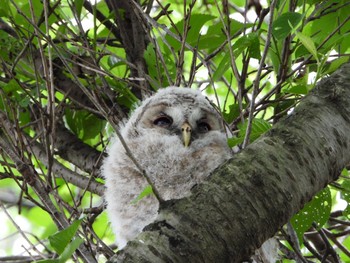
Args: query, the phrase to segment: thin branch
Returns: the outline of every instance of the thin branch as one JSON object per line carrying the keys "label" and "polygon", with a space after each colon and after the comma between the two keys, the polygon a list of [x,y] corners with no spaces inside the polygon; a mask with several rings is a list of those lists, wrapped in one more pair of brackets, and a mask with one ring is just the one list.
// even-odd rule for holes
{"label": "thin branch", "polygon": [[268,24],[268,28],[266,42],[262,56],[260,60],[260,62],[257,74],[255,79],[253,82],[253,90],[252,97],[250,105],[250,109],[248,118],[248,122],[246,132],[242,146],[243,150],[249,143],[249,140],[251,132],[252,126],[253,116],[254,118],[255,101],[258,94],[260,82],[261,75],[265,64],[265,60],[267,56],[268,51],[270,47],[271,40],[272,34],[272,25],[274,14],[275,7],[277,2],[278,1],[274,0],[271,2],[270,9],[270,19]]}

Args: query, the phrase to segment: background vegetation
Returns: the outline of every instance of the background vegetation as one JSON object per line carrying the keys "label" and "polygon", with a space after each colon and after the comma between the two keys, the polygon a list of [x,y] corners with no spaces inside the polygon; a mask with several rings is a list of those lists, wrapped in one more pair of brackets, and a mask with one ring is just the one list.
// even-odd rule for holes
{"label": "background vegetation", "polygon": [[[0,261],[13,262],[63,262],[67,260],[81,262],[103,262],[116,251],[103,203],[103,182],[99,170],[109,138],[121,120],[126,117],[138,101],[159,88],[171,85],[186,86],[201,90],[219,107],[228,126],[235,136],[228,140],[229,145],[243,148],[257,138],[291,110],[319,79],[333,72],[349,59],[350,37],[350,1],[286,0],[272,1],[254,0],[220,1],[216,0],[184,1],[63,0],[2,0],[0,8],[0,219]],[[350,212],[350,177],[345,168],[340,179],[327,187],[279,232],[284,261],[293,260],[305,262],[327,259],[331,262],[350,262],[349,216]]]}

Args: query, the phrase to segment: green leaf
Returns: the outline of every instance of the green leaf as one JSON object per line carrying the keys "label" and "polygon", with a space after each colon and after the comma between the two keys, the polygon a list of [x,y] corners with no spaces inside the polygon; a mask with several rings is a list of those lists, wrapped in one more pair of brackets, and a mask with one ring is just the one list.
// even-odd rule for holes
{"label": "green leaf", "polygon": [[[200,32],[205,23],[216,18],[216,17],[211,15],[205,14],[193,14],[191,15],[190,24],[190,29],[188,32],[187,38],[187,42],[194,46],[196,46],[198,42],[199,38]],[[181,21],[180,24],[183,23],[183,21]],[[181,29],[180,27],[180,33],[181,31],[182,27]]]}
{"label": "green leaf", "polygon": [[96,220],[93,221],[92,227],[94,231],[97,235],[98,237],[103,238],[104,241],[109,241],[113,242],[114,238],[114,235],[112,230],[109,224],[109,221],[108,216],[106,211],[104,211],[98,216],[97,216]]}
{"label": "green leaf", "polygon": [[282,40],[288,36],[294,28],[296,28],[299,23],[302,19],[304,15],[298,13],[292,12],[287,12],[278,17],[273,23],[272,27],[272,31],[273,35],[276,39],[277,40]]}
{"label": "green leaf", "polygon": [[349,217],[350,213],[350,180],[344,180],[341,186],[342,186],[341,194],[341,198],[347,202],[347,206],[343,212],[343,215]]}
{"label": "green leaf", "polygon": [[81,17],[81,13],[84,1],[85,0],[75,0],[74,3],[78,17],[80,18]]}
{"label": "green leaf", "polygon": [[[237,39],[237,40],[233,45],[232,47],[234,55],[236,58],[246,50],[248,49],[248,50],[250,57],[254,58],[259,59],[261,58],[259,36],[257,32],[253,32],[248,34]],[[213,80],[216,81],[231,67],[231,58],[229,55],[225,55],[213,75]]]}
{"label": "green leaf", "polygon": [[37,263],[60,263],[59,259],[47,259],[45,260],[34,261]]}
{"label": "green leaf", "polygon": [[166,75],[165,71],[167,70],[171,72],[175,72],[175,64],[169,57],[169,53],[168,49],[163,50],[163,54],[162,55],[164,59],[164,61],[166,65],[164,66],[156,54],[155,48],[153,44],[151,42],[147,47],[146,51],[144,53],[144,58],[147,64],[148,68],[148,73],[149,75],[152,79],[152,86],[157,89],[163,87],[169,86],[170,84]]}
{"label": "green leaf", "polygon": [[291,85],[287,88],[282,90],[284,91],[282,92],[288,93],[302,95],[304,95],[308,93],[308,90],[306,85]]}
{"label": "green leaf", "polygon": [[303,209],[298,212],[297,214],[292,217],[291,222],[295,230],[300,241],[302,241],[303,234],[310,228],[314,221],[318,226],[318,227],[322,227],[326,223],[329,218],[331,211],[332,203],[332,199],[330,189],[327,187],[318,193],[310,202],[305,205]]}
{"label": "green leaf", "polygon": [[112,69],[120,65],[125,65],[125,62],[121,59],[113,55],[109,55],[111,56],[108,56],[108,65],[110,68],[111,69]]}
{"label": "green leaf", "polygon": [[21,90],[21,88],[17,81],[13,79],[12,79],[5,85],[4,89],[3,89],[6,94],[11,95],[11,93]]}
{"label": "green leaf", "polygon": [[[270,123],[263,119],[254,119],[252,125],[252,127],[250,137],[250,142],[252,142],[255,140],[270,129],[272,126]],[[246,130],[245,131],[246,133]]]}
{"label": "green leaf", "polygon": [[83,110],[75,110],[77,111],[67,109],[65,113],[65,118],[66,122],[73,133],[77,135],[80,139],[84,141],[95,138],[95,137],[99,135],[105,124],[104,120],[99,119],[94,115],[90,113]]}
{"label": "green leaf", "polygon": [[[227,40],[227,36],[223,33],[223,26],[221,21],[218,22],[208,27],[208,29],[205,35],[201,36],[199,40],[198,49],[202,50],[203,49],[214,50],[218,47],[225,41]],[[233,19],[231,19],[230,22],[230,36],[232,36],[236,34],[236,33],[244,28],[249,28],[253,26],[253,24],[244,24]]]}
{"label": "green leaf", "polygon": [[[344,40],[345,39],[349,37],[350,35],[349,33],[345,33],[340,35],[335,35],[328,40],[323,46],[320,50],[320,53],[324,54],[331,50],[336,48],[339,44],[340,46]],[[318,42],[316,39],[315,42]],[[327,36],[323,37],[326,38]]]}
{"label": "green leaf", "polygon": [[9,4],[9,0],[2,0],[2,2],[0,6],[0,17],[9,17],[11,14],[11,10]]}
{"label": "green leaf", "polygon": [[[200,32],[205,23],[215,18],[216,17],[211,15],[205,14],[192,14],[190,20],[190,28],[187,33],[186,42],[193,46],[196,46],[200,38]],[[180,50],[181,46],[181,42],[180,42],[169,35],[168,36],[167,34],[166,39],[172,47],[176,50]],[[184,20],[182,20],[175,24],[176,30],[175,28],[171,28],[171,32],[172,32],[178,36],[178,32],[183,33],[184,29]]]}
{"label": "green leaf", "polygon": [[[224,112],[223,115],[224,118],[227,123],[230,123],[240,115],[241,110],[238,104],[236,103],[237,104],[232,104],[228,106],[228,112]],[[243,109],[246,107],[246,104],[244,104],[242,105]]]}
{"label": "green leaf", "polygon": [[56,259],[51,259],[36,261],[38,263],[66,263],[70,258],[78,247],[85,241],[81,238],[76,238],[64,248],[64,250],[60,256]]}
{"label": "green leaf", "polygon": [[345,57],[341,57],[332,61],[326,66],[326,70],[325,70],[324,74],[331,74],[340,67],[340,66],[349,61],[349,57],[343,56]]}
{"label": "green leaf", "polygon": [[84,241],[83,239],[78,237],[79,238],[76,238],[66,246],[63,252],[60,256],[59,259],[59,263],[64,263],[72,256],[74,252]]}
{"label": "green leaf", "polygon": [[[238,32],[238,31],[243,29],[244,28],[249,28],[253,26],[255,24],[250,23],[246,23],[246,24],[240,22],[234,19],[230,19],[230,35],[232,36]],[[206,35],[215,35],[223,37],[223,40],[226,40],[227,38],[228,37],[223,34],[223,25],[221,21],[218,22],[213,24],[214,25],[209,26],[207,31]]]}
{"label": "green leaf", "polygon": [[244,50],[248,48],[250,56],[250,57],[254,58],[259,59],[261,58],[259,36],[257,32],[253,32],[239,38],[234,44],[233,47],[235,57],[239,56]]}
{"label": "green leaf", "polygon": [[151,185],[147,185],[149,186],[146,186],[142,192],[133,200],[132,199],[131,204],[135,204],[142,199],[147,196],[153,194],[153,191]]}
{"label": "green leaf", "polygon": [[26,17],[30,17],[33,19],[39,19],[42,11],[43,9],[43,3],[39,0],[32,0],[29,5],[29,1],[23,1],[22,5],[20,7],[21,12],[18,12],[15,16],[15,20],[17,24],[21,24],[22,25],[28,30],[33,33],[34,29],[28,22],[25,18]]}
{"label": "green leaf", "polygon": [[225,55],[227,56],[224,56],[218,66],[213,75],[213,81],[216,81],[223,76],[223,75],[230,67],[230,59],[231,59],[229,55]]}
{"label": "green leaf", "polygon": [[63,254],[63,253],[68,245],[69,244],[76,233],[82,221],[81,219],[75,221],[68,227],[67,228],[60,231],[53,235],[48,238],[51,246],[59,255]]}
{"label": "green leaf", "polygon": [[317,61],[319,61],[316,47],[312,39],[309,37],[305,35],[300,32],[296,32],[296,35],[301,42],[304,46],[313,56]]}
{"label": "green leaf", "polygon": [[[261,119],[255,118],[257,119],[253,119],[252,124],[251,130],[249,138],[251,143],[252,142],[254,141],[258,138],[263,134],[269,130],[272,126],[270,123],[263,119]],[[229,146],[232,147],[237,145],[243,142],[244,140],[247,129],[248,122],[247,120],[244,124],[239,127],[240,129],[239,133],[237,137],[229,138],[228,141]]]}

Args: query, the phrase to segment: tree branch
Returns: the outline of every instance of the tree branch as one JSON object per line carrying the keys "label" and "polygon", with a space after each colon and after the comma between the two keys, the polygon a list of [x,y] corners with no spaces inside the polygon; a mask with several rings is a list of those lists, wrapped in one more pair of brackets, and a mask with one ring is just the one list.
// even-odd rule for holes
{"label": "tree branch", "polygon": [[122,43],[125,49],[128,61],[136,66],[130,68],[131,72],[131,77],[140,81],[135,81],[138,85],[137,89],[133,89],[133,93],[139,98],[144,97],[148,89],[148,85],[145,78],[147,71],[147,67],[144,58],[144,52],[146,49],[148,41],[149,42],[147,38],[148,34],[142,20],[143,13],[139,13],[137,8],[133,5],[139,5],[139,1],[113,0],[106,0],[106,2],[109,7],[115,14],[115,19],[119,30]]}
{"label": "tree branch", "polygon": [[99,170],[101,163],[102,156],[105,155],[94,148],[84,143],[80,140],[72,133],[61,123],[56,124],[56,143],[58,147],[58,155],[72,163],[84,171],[91,174]]}
{"label": "tree branch", "polygon": [[[51,167],[56,176],[63,178],[67,182],[77,186],[83,189],[102,196],[104,191],[104,186],[100,183],[91,178],[78,174],[67,168],[56,160],[53,160],[52,167]],[[25,142],[24,144],[28,146],[30,150],[30,152],[34,154],[43,164],[47,166],[49,165],[45,150],[43,146],[39,143],[30,139],[27,135],[23,133],[20,135],[15,133],[13,127],[17,127],[7,118],[6,114],[0,111],[0,122],[6,134],[10,137],[14,138],[21,137]],[[4,136],[0,133],[0,139],[3,139]]]}
{"label": "tree branch", "polygon": [[312,198],[318,192],[329,183],[337,179],[342,169],[350,160],[350,137],[348,132],[350,128],[350,64],[347,64],[330,77],[322,80],[310,94],[303,99],[293,112],[274,126],[270,131],[215,171],[208,181],[193,188],[191,197],[163,203],[157,220],[145,228],[143,232],[114,258],[109,262],[240,262],[248,259],[255,249],[261,246],[264,241],[270,237]]}

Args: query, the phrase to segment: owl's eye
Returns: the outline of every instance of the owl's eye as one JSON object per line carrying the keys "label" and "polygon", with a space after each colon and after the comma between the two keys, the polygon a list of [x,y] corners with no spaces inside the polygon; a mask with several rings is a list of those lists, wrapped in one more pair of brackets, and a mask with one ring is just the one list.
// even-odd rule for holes
{"label": "owl's eye", "polygon": [[198,132],[201,133],[206,133],[210,131],[211,129],[210,125],[206,122],[204,121],[202,121],[197,124]]}
{"label": "owl's eye", "polygon": [[153,124],[161,127],[166,128],[170,126],[173,122],[172,118],[168,116],[161,116],[154,120]]}

